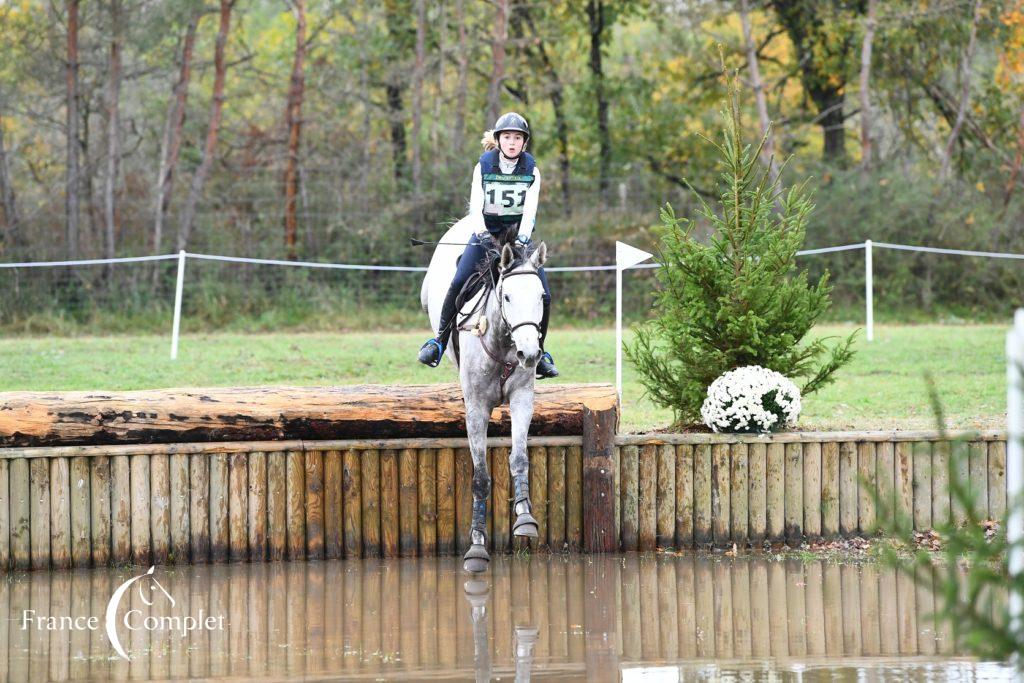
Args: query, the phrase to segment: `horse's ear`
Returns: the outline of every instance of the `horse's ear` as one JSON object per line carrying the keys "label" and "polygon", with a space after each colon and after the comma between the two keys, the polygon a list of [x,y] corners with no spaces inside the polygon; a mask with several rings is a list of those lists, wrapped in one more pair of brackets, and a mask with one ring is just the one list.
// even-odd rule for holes
{"label": "horse's ear", "polygon": [[529,258],[529,259],[534,266],[538,269],[543,266],[546,260],[546,244],[542,241]]}
{"label": "horse's ear", "polygon": [[503,247],[501,254],[500,265],[500,270],[503,271],[507,270],[512,265],[514,258],[514,253],[510,245],[506,243]]}

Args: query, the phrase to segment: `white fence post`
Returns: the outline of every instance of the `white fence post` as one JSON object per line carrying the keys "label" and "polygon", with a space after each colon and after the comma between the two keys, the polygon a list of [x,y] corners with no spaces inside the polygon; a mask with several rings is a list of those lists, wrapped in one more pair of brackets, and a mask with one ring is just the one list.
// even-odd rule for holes
{"label": "white fence post", "polygon": [[174,311],[173,318],[172,337],[170,357],[173,361],[177,356],[178,343],[180,326],[180,319],[183,289],[183,284],[186,254],[185,250],[180,250],[178,256],[178,265],[176,283]]}
{"label": "white fence post", "polygon": [[866,338],[869,343],[873,340],[873,262],[872,241],[869,239],[864,242],[865,252],[865,286],[866,308]]}
{"label": "white fence post", "polygon": [[622,398],[622,288],[623,270],[654,256],[649,253],[617,241],[616,246],[616,324],[616,386],[620,405]]}
{"label": "white fence post", "polygon": [[[1024,550],[1017,546],[1024,534],[1024,516],[1020,506],[1024,503],[1024,409],[1024,380],[1020,370],[1024,362],[1024,309],[1017,309],[1014,318],[1014,324],[1006,339],[1007,375],[1007,420],[1006,475],[1008,508],[1010,512],[1007,523],[1007,540],[1011,548],[1008,559],[1009,577],[1020,576],[1024,571]],[[1021,596],[1011,589],[1009,599],[1011,627],[1015,632],[1019,631],[1022,614]]]}

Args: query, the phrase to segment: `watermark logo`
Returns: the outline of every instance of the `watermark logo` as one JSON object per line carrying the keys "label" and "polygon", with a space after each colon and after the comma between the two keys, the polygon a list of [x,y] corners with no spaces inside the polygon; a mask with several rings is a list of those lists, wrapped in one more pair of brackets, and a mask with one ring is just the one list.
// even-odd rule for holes
{"label": "watermark logo", "polygon": [[[140,609],[128,609],[120,623],[130,631],[142,630],[157,631],[179,631],[183,637],[192,631],[213,630],[223,630],[225,623],[225,615],[205,615],[201,608],[197,616],[173,614],[177,603],[172,595],[155,577],[155,567],[151,566],[147,572],[129,579],[118,586],[107,603],[104,620],[105,632],[118,656],[130,662],[130,657],[124,649],[117,632],[118,621],[117,614],[125,596],[134,585],[142,603],[149,607],[164,599],[168,602],[167,614],[143,616]],[[24,631],[31,626],[38,630],[96,630],[99,626],[98,617],[40,616],[33,610],[23,610],[21,627]]]}

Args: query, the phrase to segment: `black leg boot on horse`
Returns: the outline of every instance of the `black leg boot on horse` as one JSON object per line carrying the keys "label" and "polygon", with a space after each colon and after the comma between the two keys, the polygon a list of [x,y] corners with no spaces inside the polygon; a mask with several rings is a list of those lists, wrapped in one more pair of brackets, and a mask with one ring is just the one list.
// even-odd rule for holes
{"label": "black leg boot on horse", "polygon": [[474,499],[473,506],[471,534],[471,545],[464,556],[464,569],[469,572],[476,573],[483,572],[488,568],[490,557],[486,547],[486,498],[479,500]]}
{"label": "black leg boot on horse", "polygon": [[514,475],[514,485],[515,499],[514,510],[517,515],[512,527],[513,536],[529,537],[534,538],[538,537],[539,526],[537,521],[532,515],[532,508],[529,496],[529,487],[528,474]]}

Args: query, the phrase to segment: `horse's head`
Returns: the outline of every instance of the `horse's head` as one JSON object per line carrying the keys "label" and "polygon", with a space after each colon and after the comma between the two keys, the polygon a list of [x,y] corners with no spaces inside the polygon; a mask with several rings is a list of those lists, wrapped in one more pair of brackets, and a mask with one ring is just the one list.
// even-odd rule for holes
{"label": "horse's head", "polygon": [[543,286],[537,272],[546,260],[546,245],[542,242],[525,258],[518,258],[512,247],[507,244],[502,248],[497,291],[502,320],[509,331],[516,350],[516,355],[520,366],[528,370],[533,369],[540,358],[540,323],[543,311]]}

